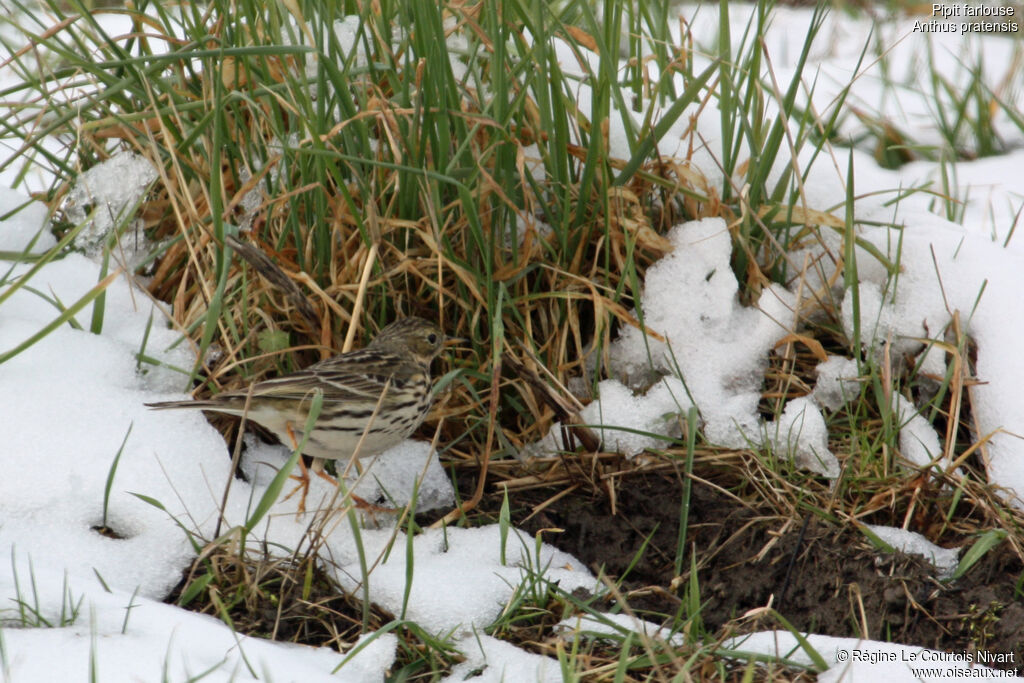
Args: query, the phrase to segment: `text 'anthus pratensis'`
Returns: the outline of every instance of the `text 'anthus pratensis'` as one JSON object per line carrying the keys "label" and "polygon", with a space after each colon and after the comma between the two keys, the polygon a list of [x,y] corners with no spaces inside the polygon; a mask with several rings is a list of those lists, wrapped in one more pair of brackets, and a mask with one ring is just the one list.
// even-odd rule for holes
{"label": "text 'anthus pratensis'", "polygon": [[[346,460],[352,457],[362,438],[358,454],[360,458],[376,455],[400,443],[412,434],[424,420],[431,403],[430,365],[442,349],[446,337],[437,325],[417,317],[407,317],[388,325],[364,348],[328,358],[300,371],[253,384],[247,417],[273,433],[286,445],[301,442],[315,389],[323,390],[322,410],[302,451],[315,458]],[[210,399],[146,404],[155,409],[197,409],[242,416],[250,389],[222,393]]]}

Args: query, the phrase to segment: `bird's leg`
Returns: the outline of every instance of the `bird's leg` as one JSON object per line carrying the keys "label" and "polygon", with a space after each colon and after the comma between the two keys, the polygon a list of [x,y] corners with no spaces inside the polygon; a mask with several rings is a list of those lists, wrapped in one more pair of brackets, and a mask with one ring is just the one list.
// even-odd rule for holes
{"label": "bird's leg", "polygon": [[[370,502],[360,497],[349,491],[347,494],[358,509],[366,510],[371,513],[376,512],[394,512],[393,509],[380,506]],[[313,462],[312,469],[314,473],[330,483],[333,486],[337,487],[339,483],[337,479],[331,476],[324,471],[324,460],[316,457]]]}
{"label": "bird's leg", "polygon": [[[299,501],[297,516],[305,512],[305,502],[309,491],[310,479],[308,469],[304,462],[303,456],[300,454],[298,458],[298,463],[301,471],[301,475],[292,475],[289,477],[300,482],[298,486],[285,496],[284,500],[288,500],[301,488],[303,491]],[[293,431],[290,423],[286,423],[286,429],[294,450],[298,450],[298,442]],[[320,459],[314,459],[314,468],[316,468],[316,464]]]}
{"label": "bird's leg", "polygon": [[[297,514],[305,513],[305,501],[308,493],[311,480],[309,474],[310,469],[317,475],[334,487],[338,487],[339,481],[324,471],[325,460],[321,458],[313,458],[312,468],[307,468],[301,455],[298,462],[301,470],[301,475],[290,475],[292,479],[300,482],[298,486],[285,496],[284,500],[290,499],[301,487],[303,491],[298,506]],[[390,508],[379,506],[349,492],[349,496],[357,508],[373,512],[395,512]],[[294,449],[298,447],[296,438],[289,423],[286,427]]]}

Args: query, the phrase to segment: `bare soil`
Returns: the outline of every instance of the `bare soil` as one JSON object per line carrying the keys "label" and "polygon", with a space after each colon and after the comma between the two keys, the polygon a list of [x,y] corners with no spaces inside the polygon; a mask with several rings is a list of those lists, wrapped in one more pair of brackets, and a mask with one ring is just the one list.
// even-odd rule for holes
{"label": "bare soil", "polygon": [[[1018,669],[1024,661],[1024,606],[1019,597],[1024,568],[1007,542],[986,554],[962,579],[948,582],[937,580],[935,569],[922,559],[901,553],[887,554],[874,549],[859,529],[832,527],[810,512],[806,519],[790,520],[696,480],[693,484],[686,545],[696,558],[684,557],[682,578],[674,575],[675,554],[678,541],[682,485],[676,472],[662,471],[627,475],[618,486],[613,514],[610,496],[582,489],[558,499],[531,517],[533,508],[559,492],[551,489],[521,490],[510,495],[513,523],[530,532],[558,528],[562,533],[544,533],[544,539],[612,578],[624,577],[623,590],[631,607],[653,616],[679,613],[692,559],[696,559],[703,625],[712,637],[781,626],[776,623],[741,619],[747,611],[770,604],[797,629],[830,635],[878,639],[954,652],[1012,653],[1014,661],[993,666]],[[502,496],[490,492],[482,503],[483,511],[497,512]],[[475,483],[467,479],[459,484],[466,497]],[[963,539],[962,545],[969,546],[974,539]]]}

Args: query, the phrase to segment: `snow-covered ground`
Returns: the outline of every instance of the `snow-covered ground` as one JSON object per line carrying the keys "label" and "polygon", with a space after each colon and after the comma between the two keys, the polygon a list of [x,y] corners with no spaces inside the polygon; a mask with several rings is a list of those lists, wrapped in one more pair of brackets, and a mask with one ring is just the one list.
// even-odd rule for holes
{"label": "snow-covered ground", "polygon": [[[93,334],[93,304],[0,366],[0,579],[0,678],[17,681],[86,680],[93,669],[101,681],[180,680],[212,670],[209,680],[378,680],[395,659],[397,640],[392,634],[368,634],[352,658],[331,650],[285,645],[234,635],[222,622],[161,603],[196,553],[189,537],[212,540],[230,471],[223,440],[199,413],[149,412],[143,403],[181,397],[193,351],[168,324],[165,305],[152,300],[125,275],[115,275],[105,294],[102,329]],[[919,353],[926,338],[939,340],[955,312],[978,346],[977,373],[984,383],[973,388],[972,403],[980,435],[991,435],[986,446],[989,481],[1006,489],[1013,505],[1024,505],[1024,367],[1016,358],[1016,341],[1024,337],[1023,246],[1009,235],[1024,202],[1024,151],[956,164],[956,176],[965,195],[963,225],[954,224],[929,211],[927,195],[912,195],[891,206],[894,191],[940,177],[937,164],[918,162],[887,172],[865,153],[837,149],[835,162],[818,160],[805,182],[808,204],[816,209],[843,205],[848,180],[856,186],[858,220],[899,224],[903,229],[862,228],[860,237],[902,264],[897,284],[864,250],[858,252],[861,335],[871,345],[890,338],[900,352]],[[584,416],[593,423],[671,434],[663,415],[698,405],[707,437],[726,446],[760,443],[830,477],[837,473],[820,407],[834,407],[852,367],[833,358],[822,371],[821,390],[788,406],[778,423],[763,423],[756,411],[761,372],[776,341],[795,329],[799,293],[775,284],[765,290],[757,308],[740,306],[729,260],[731,241],[722,220],[708,219],[676,226],[668,236],[675,249],[649,270],[641,303],[647,324],[668,341],[645,345],[636,329],[627,329],[611,350],[617,377],[606,381]],[[451,672],[453,682],[483,668],[479,681],[561,680],[559,663],[482,635],[524,579],[540,573],[564,589],[599,590],[595,577],[574,558],[512,530],[506,539],[497,527],[424,532],[408,544],[401,530],[364,528],[359,535],[372,570],[368,583],[373,600],[434,634],[449,634],[467,659]],[[931,41],[903,21],[884,26],[878,40],[905,73],[886,76],[903,84],[896,96],[868,59],[856,79],[853,67],[869,34],[869,23],[833,15],[813,57],[820,70],[813,100],[823,106],[853,79],[856,107],[893,118],[927,142],[934,101],[920,80],[929,48],[953,80],[967,77],[962,65],[982,54],[987,65],[1012,64],[1012,43],[1002,36],[950,35]],[[0,280],[0,354],[25,342],[103,280],[100,264],[81,254],[70,254],[29,274],[32,263],[17,265]],[[868,680],[883,668],[888,680],[914,680],[907,657],[953,673],[976,662],[949,661],[920,648],[831,639],[811,639],[830,667],[826,680]],[[359,486],[383,485],[397,501],[407,500],[416,478],[424,473],[418,507],[452,505],[450,485],[426,444],[409,442],[380,457]],[[249,482],[233,481],[224,511],[223,530],[247,524],[287,451],[251,441],[243,466]],[[44,208],[19,192],[0,189],[0,217],[23,205],[23,209],[0,222],[0,251],[21,252],[41,232],[31,251],[39,255],[54,245]],[[806,33],[808,10],[777,10],[767,44],[783,83]],[[288,549],[300,545],[308,525],[292,500],[279,500],[251,529],[254,537]],[[355,539],[347,521],[330,525],[322,553],[342,585],[354,588],[363,580]],[[905,411],[908,435],[924,464],[938,457],[939,437],[913,418],[912,406]],[[789,656],[800,649],[779,634],[763,634],[728,647]],[[632,454],[659,442],[606,428],[605,442]],[[683,8],[697,35],[714,35],[718,10]],[[720,137],[717,115],[700,117],[697,127],[712,151]],[[324,506],[334,491],[314,477],[308,507]],[[684,146],[679,128],[661,142],[662,153]],[[712,159],[698,155],[695,163],[711,179],[719,172]],[[746,27],[748,10],[733,8],[734,35]],[[1024,135],[1006,124],[1003,139],[1019,148]],[[843,652],[874,652],[874,661],[844,660]],[[122,538],[110,538],[94,530],[104,522]],[[595,626],[568,622],[569,631],[595,631]],[[854,176],[846,179],[847,154],[854,155]],[[620,627],[648,629],[619,615]],[[823,261],[814,249],[794,257]],[[844,304],[845,323],[852,328],[852,306]],[[645,396],[633,393],[660,376]],[[623,145],[621,131],[610,131],[613,144]],[[572,69],[576,57],[565,51],[564,65]],[[931,367],[944,371],[936,354]]]}

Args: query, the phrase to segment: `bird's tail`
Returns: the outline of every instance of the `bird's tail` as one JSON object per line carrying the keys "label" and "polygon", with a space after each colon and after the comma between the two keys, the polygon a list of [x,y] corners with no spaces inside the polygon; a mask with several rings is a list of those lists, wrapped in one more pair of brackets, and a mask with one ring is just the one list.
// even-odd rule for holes
{"label": "bird's tail", "polygon": [[211,409],[217,407],[216,403],[212,401],[200,400],[186,400],[182,401],[175,401],[148,403],[143,403],[148,407],[158,410],[175,409]]}

